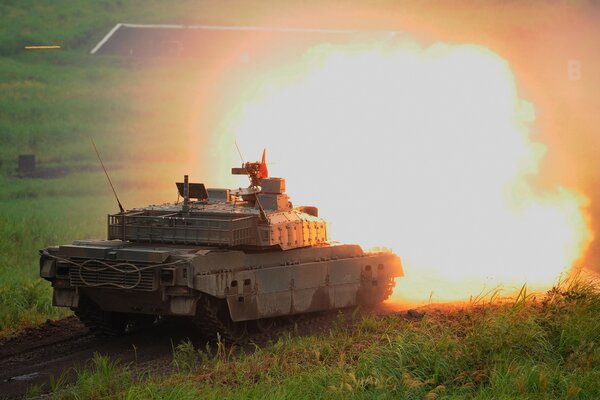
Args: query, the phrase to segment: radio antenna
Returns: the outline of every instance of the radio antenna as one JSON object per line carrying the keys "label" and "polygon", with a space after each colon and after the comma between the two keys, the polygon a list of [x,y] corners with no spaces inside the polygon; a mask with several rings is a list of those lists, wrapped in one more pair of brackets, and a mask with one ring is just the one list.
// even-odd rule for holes
{"label": "radio antenna", "polygon": [[234,141],[234,142],[237,150],[242,162],[242,164],[244,164],[244,160],[242,154],[238,145],[237,140]]}
{"label": "radio antenna", "polygon": [[95,143],[92,137],[90,135],[90,139],[92,143],[98,159],[103,169],[117,202],[121,213],[125,211],[118,197],[114,187],[107,171],[104,165],[97,148]]}

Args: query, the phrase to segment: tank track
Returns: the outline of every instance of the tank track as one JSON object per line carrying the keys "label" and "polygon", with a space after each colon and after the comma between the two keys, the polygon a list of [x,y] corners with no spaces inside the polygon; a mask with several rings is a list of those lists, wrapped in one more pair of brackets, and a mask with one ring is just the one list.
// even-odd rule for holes
{"label": "tank track", "polygon": [[211,341],[217,340],[217,338],[223,338],[229,341],[234,341],[229,328],[219,315],[218,311],[220,307],[219,301],[204,294],[197,304],[197,314],[194,320],[194,325]]}
{"label": "tank track", "polygon": [[91,333],[98,337],[111,337],[118,336],[125,333],[127,322],[126,316],[117,313],[104,311],[102,310],[92,302],[85,298],[81,298],[78,308],[72,308],[72,310],[78,318],[88,329]]}
{"label": "tank track", "polygon": [[194,323],[209,341],[215,341],[219,340],[229,344],[243,345],[249,343],[265,343],[278,336],[293,329],[297,329],[299,325],[309,325],[324,318],[325,313],[318,313],[303,314],[286,317],[281,317],[271,318],[254,321],[235,322],[230,319],[225,300],[220,300],[209,296],[205,296],[198,303],[198,311],[197,315],[194,319]]}
{"label": "tank track", "polygon": [[[289,331],[319,323],[330,315],[341,311],[336,309],[324,312],[318,312],[251,321],[235,322],[231,320],[225,300],[221,300],[205,294],[198,302],[197,316],[193,319],[195,325],[209,341],[221,340],[227,343],[240,345],[252,342],[257,343],[265,343],[269,340]],[[384,301],[390,297],[395,286],[395,280],[391,279],[386,283]]]}
{"label": "tank track", "polygon": [[394,278],[389,278],[386,284],[386,288],[385,293],[383,299],[383,301],[386,301],[391,296],[396,285],[396,282]]}

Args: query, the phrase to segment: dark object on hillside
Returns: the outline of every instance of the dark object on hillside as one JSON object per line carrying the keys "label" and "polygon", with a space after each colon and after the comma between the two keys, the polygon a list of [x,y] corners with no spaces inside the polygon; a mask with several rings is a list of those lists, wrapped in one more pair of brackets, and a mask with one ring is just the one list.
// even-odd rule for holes
{"label": "dark object on hillside", "polygon": [[33,154],[18,155],[18,167],[17,172],[20,174],[30,174],[34,172],[36,168],[35,155]]}
{"label": "dark object on hillside", "polygon": [[41,250],[40,275],[51,282],[54,289],[53,304],[71,309],[97,335],[115,335],[154,321],[157,316],[186,316],[192,318],[206,337],[214,340],[218,336],[230,342],[241,342],[255,334],[264,334],[298,316],[311,313],[380,303],[391,295],[396,278],[404,275],[399,257],[390,252],[366,252],[358,245],[329,242],[326,221],[317,217],[317,208],[293,207],[285,190],[285,179],[268,177],[264,153],[262,162],[247,162],[231,171],[236,174],[245,173],[250,179],[250,187],[231,190],[206,188],[197,184],[192,191],[187,174],[178,189],[183,198],[182,203],[155,205],[108,215],[108,240],[85,240]]}
{"label": "dark object on hillside", "polygon": [[45,179],[50,178],[54,178],[66,175],[70,172],[69,168],[59,165],[50,166],[48,165],[39,165],[34,154],[22,154],[24,155],[19,155],[17,160],[18,164],[16,171],[16,176],[20,178],[40,178]]}
{"label": "dark object on hillside", "polygon": [[68,167],[61,164],[48,164],[35,161],[33,170],[27,167],[20,168],[22,167],[20,165],[15,171],[16,177],[26,179],[30,178],[33,179],[53,179],[68,175],[73,172],[92,171],[99,169],[95,166],[84,165],[70,166]]}

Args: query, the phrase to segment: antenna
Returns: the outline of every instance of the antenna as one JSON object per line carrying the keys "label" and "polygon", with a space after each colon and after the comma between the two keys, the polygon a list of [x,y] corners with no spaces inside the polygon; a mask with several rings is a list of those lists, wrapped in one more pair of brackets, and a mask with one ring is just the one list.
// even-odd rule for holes
{"label": "antenna", "polygon": [[244,164],[244,160],[241,152],[239,147],[237,143],[237,140],[234,141],[234,142],[237,150],[242,162],[242,164]]}
{"label": "antenna", "polygon": [[92,143],[99,161],[103,169],[108,180],[110,186],[113,192],[119,207],[121,213],[125,211],[123,207],[120,202],[111,180],[104,165],[97,148],[95,143],[92,137],[90,135],[90,139]]}

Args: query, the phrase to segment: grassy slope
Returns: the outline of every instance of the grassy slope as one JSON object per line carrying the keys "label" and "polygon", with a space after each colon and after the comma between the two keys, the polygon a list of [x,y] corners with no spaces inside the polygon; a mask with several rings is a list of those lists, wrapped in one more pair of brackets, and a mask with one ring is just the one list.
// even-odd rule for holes
{"label": "grassy slope", "polygon": [[54,398],[197,399],[223,399],[267,398],[280,399],[348,398],[411,399],[597,399],[600,395],[600,295],[596,286],[577,284],[552,291],[542,302],[522,296],[513,303],[500,306],[482,305],[454,311],[430,312],[421,320],[407,320],[399,316],[365,317],[350,329],[341,321],[327,333],[316,336],[282,339],[271,345],[248,354],[232,356],[231,349],[222,344],[212,350],[196,349],[188,342],[175,347],[173,363],[174,373],[162,377],[144,376],[140,379],[134,378],[137,366],[120,364],[99,355],[85,368],[79,371],[77,384],[69,386],[59,384],[54,387]]}
{"label": "grassy slope", "polygon": [[[80,237],[103,237],[103,215],[111,207],[101,183],[102,177],[96,172],[81,172],[54,179],[19,179],[14,175],[16,155],[24,153],[35,153],[40,164],[45,168],[69,168],[71,172],[89,169],[93,161],[88,142],[81,141],[87,134],[100,138],[99,142],[107,146],[113,136],[121,133],[117,123],[107,125],[105,120],[116,121],[125,113],[115,89],[127,75],[108,60],[93,64],[77,51],[56,53],[35,53],[6,55],[0,58],[0,90],[7,95],[0,96],[0,217],[0,234],[3,239],[0,243],[0,334],[6,334],[21,326],[37,322],[46,318],[62,316],[65,312],[51,308],[50,287],[37,278],[37,250],[45,246],[58,244]],[[3,52],[9,52],[11,40],[6,40],[7,29],[14,25],[4,15],[21,15],[14,10],[27,9],[28,5],[15,2],[16,6],[2,16],[1,42]],[[34,12],[17,20],[24,21],[22,30],[37,22],[38,13]],[[12,6],[3,4],[4,12]]]}
{"label": "grassy slope", "polygon": [[[177,8],[171,3],[156,1],[19,1],[0,3],[0,159],[0,336],[9,334],[20,327],[65,314],[50,306],[50,286],[38,278],[38,249],[80,238],[96,238],[105,236],[105,214],[115,209],[105,178],[99,170],[88,136],[94,137],[115,180],[120,186],[122,199],[126,207],[147,202],[155,180],[165,181],[165,168],[158,164],[151,166],[134,159],[149,152],[176,154],[180,149],[164,140],[147,140],[150,134],[156,139],[168,132],[170,136],[182,128],[181,113],[164,110],[163,103],[168,100],[175,110],[185,109],[175,94],[189,83],[180,71],[138,68],[109,57],[91,57],[88,50],[118,21],[144,22],[170,21],[190,13],[190,7],[198,7],[198,2],[179,1]],[[50,179],[18,178],[15,174],[17,154],[34,153],[40,166],[48,170],[67,169],[68,174]],[[65,50],[27,52],[21,48],[27,44],[61,44]],[[139,175],[147,176],[146,181],[140,181]]]}
{"label": "grassy slope", "polygon": [[[53,197],[42,200],[34,199],[22,199],[18,201],[0,201],[0,235],[3,239],[0,243],[0,277],[2,284],[0,288],[0,328],[7,333],[24,326],[34,324],[49,318],[57,318],[65,315],[65,310],[51,307],[51,291],[48,283],[38,278],[38,255],[37,250],[49,245],[67,242],[78,236],[85,237],[102,237],[104,222],[101,206],[104,202],[98,203],[96,198],[75,198]],[[86,208],[81,206],[82,201],[86,204]]]}

